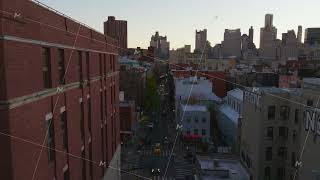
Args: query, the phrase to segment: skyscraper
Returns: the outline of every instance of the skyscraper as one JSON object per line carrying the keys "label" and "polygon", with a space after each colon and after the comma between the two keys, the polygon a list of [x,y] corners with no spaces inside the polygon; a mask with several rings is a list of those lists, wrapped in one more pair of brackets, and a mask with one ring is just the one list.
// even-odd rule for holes
{"label": "skyscraper", "polygon": [[273,15],[271,14],[266,14],[265,17],[265,27],[273,27]]}
{"label": "skyscraper", "polygon": [[276,59],[276,48],[275,41],[277,37],[277,30],[273,25],[273,15],[271,14],[266,14],[265,17],[265,27],[261,28],[260,35],[260,53],[261,57],[268,59]]}
{"label": "skyscraper", "polygon": [[229,29],[225,29],[224,36],[224,40],[222,44],[223,48],[223,56],[226,57],[233,56],[240,57],[241,55],[241,34],[240,29],[235,29],[231,30]]}
{"label": "skyscraper", "polygon": [[298,43],[301,43],[302,41],[302,26],[300,25],[298,26],[297,39]]}
{"label": "skyscraper", "polygon": [[252,42],[253,42],[254,30],[252,26],[251,27],[249,30],[249,38],[251,41]]}
{"label": "skyscraper", "polygon": [[202,52],[206,45],[207,37],[207,31],[205,28],[204,30],[200,31],[202,30],[198,31],[196,29],[195,44],[195,51]]}
{"label": "skyscraper", "polygon": [[298,41],[295,33],[294,30],[288,30],[287,33],[282,33],[282,43],[281,58],[286,60],[291,59],[297,59],[298,53]]}

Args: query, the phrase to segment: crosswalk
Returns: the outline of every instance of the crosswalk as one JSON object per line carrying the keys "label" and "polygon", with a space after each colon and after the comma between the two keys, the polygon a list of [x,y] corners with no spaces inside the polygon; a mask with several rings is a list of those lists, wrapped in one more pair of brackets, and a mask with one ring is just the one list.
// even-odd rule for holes
{"label": "crosswalk", "polygon": [[168,177],[158,176],[154,176],[153,175],[152,180],[176,180],[176,178],[172,177]]}
{"label": "crosswalk", "polygon": [[171,151],[169,149],[165,150],[162,150],[159,155],[156,154],[152,151],[154,150],[148,149],[144,149],[140,151],[141,156],[148,157],[153,156],[153,157],[168,158],[170,155]]}
{"label": "crosswalk", "polygon": [[189,162],[182,157],[178,157],[178,159],[177,157],[175,161],[176,175],[176,179],[178,180],[182,179],[184,180],[186,176],[193,176],[194,172],[193,174],[193,166],[191,162]]}

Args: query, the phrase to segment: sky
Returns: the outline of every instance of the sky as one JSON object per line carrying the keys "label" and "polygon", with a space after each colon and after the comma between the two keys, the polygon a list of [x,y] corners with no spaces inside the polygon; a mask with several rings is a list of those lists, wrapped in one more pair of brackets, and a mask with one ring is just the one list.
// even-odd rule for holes
{"label": "sky", "polygon": [[292,29],[297,32],[298,25],[302,25],[303,29],[310,27],[320,27],[320,13],[319,9],[320,5],[320,0],[241,0],[156,0],[74,0],[39,0],[42,2],[59,11],[80,21],[103,33],[103,22],[106,21],[108,16],[114,16],[118,19],[128,21],[128,47],[133,48],[138,46],[144,48],[148,47],[152,35],[158,30],[160,35],[167,36],[170,43],[170,49],[182,47],[186,44],[191,45],[194,49],[195,39],[195,31],[206,28],[208,32],[207,37],[212,45],[222,42],[225,29],[231,29],[240,28],[242,34],[248,34],[248,30],[252,25],[254,29],[254,41],[257,47],[259,46],[260,32],[260,28],[264,26],[264,15],[270,13],[274,15],[273,25],[278,29],[278,38],[282,39],[280,34]]}

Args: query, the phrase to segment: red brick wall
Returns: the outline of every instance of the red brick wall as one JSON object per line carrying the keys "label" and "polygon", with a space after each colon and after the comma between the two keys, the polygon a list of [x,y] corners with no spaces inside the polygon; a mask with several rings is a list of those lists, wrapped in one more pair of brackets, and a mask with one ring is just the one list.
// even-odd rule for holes
{"label": "red brick wall", "polygon": [[[60,112],[60,108],[65,106],[67,115],[68,139],[68,153],[81,157],[81,149],[82,145],[80,125],[80,107],[79,98],[82,98],[84,107],[84,118],[85,136],[84,141],[86,158],[89,159],[89,154],[88,103],[87,95],[90,95],[91,105],[91,116],[92,161],[99,163],[105,160],[110,161],[120,140],[120,127],[118,101],[118,73],[111,73],[118,71],[117,58],[117,41],[111,38],[85,27],[81,26],[75,47],[105,52],[107,72],[110,76],[90,83],[91,86],[84,84],[79,88],[67,90],[60,94],[58,100],[58,95],[48,95],[44,98],[34,100],[9,110],[6,106],[0,104],[0,131],[31,141],[37,144],[42,144],[47,132],[46,126],[45,115],[51,112],[56,107],[53,113],[53,121],[55,137],[55,148],[60,151],[64,151],[62,140]],[[21,18],[14,19],[12,15],[0,15],[1,35],[6,35],[33,40],[73,46],[76,37],[73,33],[77,33],[80,24],[52,12],[29,1],[21,0],[2,1],[0,8],[11,13],[17,12],[21,14]],[[6,67],[3,72],[0,71],[0,100],[9,100],[43,91],[42,66],[42,58],[41,54],[42,46],[35,44],[4,40],[0,42],[0,67],[5,63]],[[0,179],[11,179],[16,180],[31,179],[41,147],[0,135]],[[64,153],[56,152],[55,163],[48,163],[48,150],[44,147],[39,163],[35,180],[52,179],[63,180],[63,167],[68,164],[71,179],[82,180],[82,160]],[[66,84],[79,82],[78,59],[78,52],[64,47],[65,59],[65,68],[68,68],[65,79]],[[53,88],[58,87],[59,81],[57,55],[58,47],[49,47],[51,55],[51,75]],[[95,78],[101,76],[100,71],[99,53],[90,51],[90,78]],[[103,173],[102,168],[86,161],[86,175],[89,180],[89,166],[93,166],[93,179],[101,179]],[[86,69],[86,52],[82,51],[82,73],[84,81],[88,79]],[[101,99],[100,90],[102,90],[103,108],[101,113]],[[32,23],[28,18],[45,24]],[[115,64],[115,68],[111,69],[111,59]],[[48,24],[57,28],[48,27]],[[108,46],[106,43],[114,44]],[[111,98],[114,99],[111,105]],[[102,153],[102,145],[104,148]]]}

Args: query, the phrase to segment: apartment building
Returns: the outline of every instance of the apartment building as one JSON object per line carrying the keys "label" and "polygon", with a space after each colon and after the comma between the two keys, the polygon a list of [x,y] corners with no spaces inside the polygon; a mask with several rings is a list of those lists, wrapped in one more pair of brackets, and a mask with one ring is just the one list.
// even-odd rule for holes
{"label": "apartment building", "polygon": [[118,54],[117,41],[98,32],[42,4],[38,4],[32,1],[12,0],[10,1],[1,1],[0,10],[0,113],[0,179],[7,180],[22,180],[27,179],[42,180],[46,179],[63,180],[71,179],[82,180],[97,180],[102,178],[114,154],[119,151],[120,135],[118,81],[119,77],[117,60]]}
{"label": "apartment building", "polygon": [[[253,180],[292,180],[297,172],[296,176],[296,180],[317,180],[320,176],[320,158],[317,153],[320,152],[319,125],[319,117],[320,113],[319,109],[314,107],[319,107],[318,101],[320,96],[319,90],[320,84],[319,79],[305,79],[304,88],[298,89],[264,88],[266,87],[247,89],[244,94],[243,117],[241,124],[241,142],[240,151],[241,161],[245,164],[249,171]],[[302,159],[300,159],[300,155],[303,151]]]}

